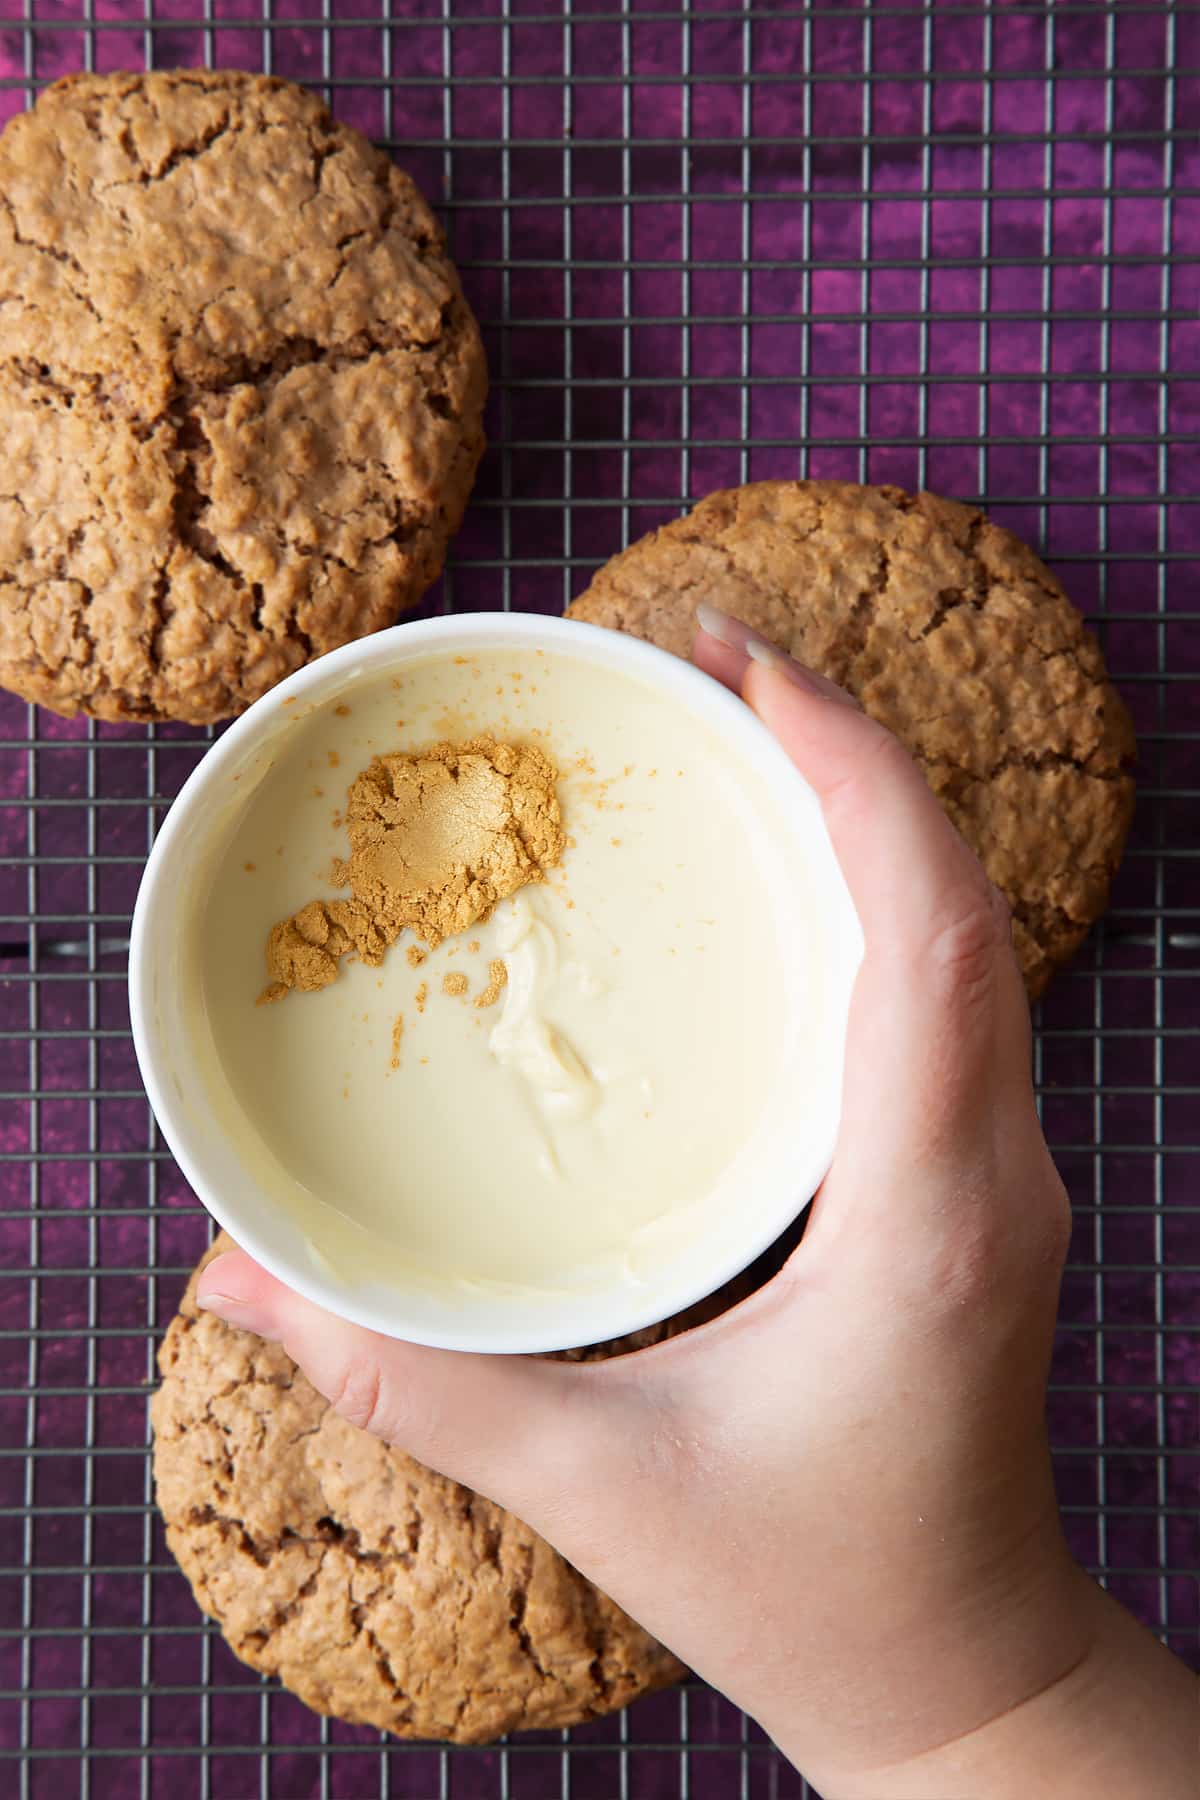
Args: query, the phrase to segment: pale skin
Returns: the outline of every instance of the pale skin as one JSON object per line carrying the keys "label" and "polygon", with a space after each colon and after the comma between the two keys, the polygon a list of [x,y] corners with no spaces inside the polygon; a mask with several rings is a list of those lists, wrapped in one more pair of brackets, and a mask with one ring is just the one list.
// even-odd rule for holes
{"label": "pale skin", "polygon": [[867,950],[853,999],[839,1146],[799,1249],[766,1288],[710,1325],[631,1357],[593,1365],[447,1353],[379,1337],[319,1311],[238,1252],[218,1257],[201,1277],[199,1301],[235,1325],[279,1341],[341,1414],[517,1512],[710,1682],[750,1712],[829,1800],[1187,1800],[1200,1786],[1200,1691],[1189,1671],[1073,1564],[1058,1521],[1044,1422],[1044,1394],[1070,1211],[1033,1108],[1027,1009],[1003,904],[900,746],[841,692],[705,607],[694,660],[754,708],[816,790],[862,922]]}

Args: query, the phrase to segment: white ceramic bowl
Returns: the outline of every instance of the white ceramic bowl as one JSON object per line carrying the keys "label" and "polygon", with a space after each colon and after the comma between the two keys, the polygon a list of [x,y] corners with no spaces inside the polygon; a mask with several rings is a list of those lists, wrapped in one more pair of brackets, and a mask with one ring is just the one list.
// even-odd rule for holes
{"label": "white ceramic bowl", "polygon": [[[254,705],[219,739],[187,781],[159,832],[136,900],[130,956],[130,1004],[135,1046],[148,1097],[175,1159],[205,1206],[260,1263],[309,1299],[350,1320],[387,1334],[463,1351],[542,1352],[612,1338],[670,1316],[718,1288],[768,1247],[807,1204],[830,1164],[837,1131],[843,1051],[850,996],[862,953],[861,930],[826,833],[817,799],[771,736],[739,699],[693,667],[632,637],[563,619],[514,613],[452,616],[405,624],[344,647],[306,666]],[[216,1125],[221,1110],[211,1104],[215,1052],[205,1018],[183,973],[185,952],[179,921],[195,915],[198,883],[234,830],[248,796],[272,762],[272,746],[301,708],[329,705],[434,654],[457,657],[491,651],[565,656],[628,676],[690,712],[710,735],[716,733],[762,787],[780,831],[793,833],[816,887],[823,918],[823,1005],[812,1095],[782,1096],[767,1157],[743,1205],[673,1250],[650,1284],[538,1296],[477,1286],[451,1293],[424,1284],[346,1276],[318,1254],[286,1206],[273,1202],[244,1147]]]}

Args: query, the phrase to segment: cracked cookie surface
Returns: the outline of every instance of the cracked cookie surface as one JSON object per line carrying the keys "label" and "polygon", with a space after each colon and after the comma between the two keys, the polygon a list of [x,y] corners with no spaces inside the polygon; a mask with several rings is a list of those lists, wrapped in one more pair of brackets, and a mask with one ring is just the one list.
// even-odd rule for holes
{"label": "cracked cookie surface", "polygon": [[50,88],[0,135],[0,685],[59,711],[113,719],[211,722],[239,711],[308,659],[391,623],[437,578],[480,458],[486,377],[481,341],[434,218],[410,179],[302,87],[262,76],[194,72],[72,77]]}
{"label": "cracked cookie surface", "polygon": [[1070,957],[1106,903],[1132,812],[1134,736],[1127,710],[1108,678],[1099,647],[1054,577],[1022,542],[974,509],[924,493],[832,482],[765,482],[711,494],[691,513],[634,544],[603,567],[568,611],[575,618],[633,633],[683,657],[690,653],[695,605],[702,599],[741,619],[803,662],[840,683],[907,745],[939,800],[1011,904],[1016,948],[1031,997],[1041,994],[1056,966]]}
{"label": "cracked cookie surface", "polygon": [[[234,1329],[195,1306],[195,1275],[159,1352],[163,1384],[152,1401],[156,1490],[170,1545],[202,1608],[216,1619],[238,1657],[280,1680],[316,1711],[412,1737],[481,1743],[512,1730],[564,1727],[607,1713],[682,1675],[681,1665],[524,1524],[494,1504],[429,1470],[334,1415],[281,1348]],[[222,1233],[199,1267],[233,1244]]]}

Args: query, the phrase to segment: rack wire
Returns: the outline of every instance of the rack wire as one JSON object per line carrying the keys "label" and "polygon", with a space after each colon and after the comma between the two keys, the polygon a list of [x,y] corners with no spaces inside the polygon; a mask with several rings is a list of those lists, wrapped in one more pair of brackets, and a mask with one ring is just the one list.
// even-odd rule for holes
{"label": "rack wire", "polygon": [[[1046,1128],[1076,1206],[1050,1402],[1061,1499],[1078,1556],[1178,1652],[1197,1660],[1197,1478],[1200,1474],[1200,919],[1200,387],[1200,14],[1194,4],[925,1],[796,5],[532,0],[0,0],[0,118],[23,108],[46,81],[74,70],[205,64],[259,68],[316,84],[340,116],[386,144],[440,208],[487,340],[493,377],[489,455],[434,607],[559,609],[614,550],[719,484],[795,474],[900,482],[976,499],[1043,550],[1097,627],[1140,729],[1138,821],[1107,920],[1040,1009],[1036,1069]],[[367,1795],[396,1800],[783,1800],[809,1792],[753,1725],[696,1682],[572,1734],[542,1734],[483,1751],[407,1745],[322,1720],[241,1667],[201,1619],[165,1547],[151,1499],[146,1406],[156,1344],[209,1226],[157,1136],[139,1085],[128,1032],[124,956],[134,889],[154,830],[209,734],[68,723],[3,697],[0,722],[0,1756],[6,1793],[219,1800]]]}

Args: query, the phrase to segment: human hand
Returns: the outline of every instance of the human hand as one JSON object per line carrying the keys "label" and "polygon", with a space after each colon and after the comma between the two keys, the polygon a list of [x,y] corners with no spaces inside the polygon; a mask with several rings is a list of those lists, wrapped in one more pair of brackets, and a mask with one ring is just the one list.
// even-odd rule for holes
{"label": "human hand", "polygon": [[201,1279],[199,1300],[234,1324],[279,1341],[343,1415],[517,1512],[708,1680],[746,1707],[829,1796],[1074,1793],[1065,1785],[967,1788],[1015,1717],[1036,1731],[1041,1697],[1076,1683],[1109,1625],[1061,1541],[1043,1423],[1044,1389],[1070,1214],[1034,1113],[1027,1010],[1003,905],[899,744],[839,692],[751,639],[734,621],[706,613],[695,660],[744,695],[816,790],[865,931],[866,955],[853,998],[839,1145],[798,1250],[770,1284],[714,1323],[631,1357],[594,1364],[459,1355],[381,1338],[319,1312],[236,1252],[214,1260]]}

